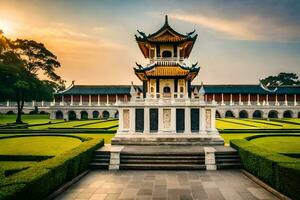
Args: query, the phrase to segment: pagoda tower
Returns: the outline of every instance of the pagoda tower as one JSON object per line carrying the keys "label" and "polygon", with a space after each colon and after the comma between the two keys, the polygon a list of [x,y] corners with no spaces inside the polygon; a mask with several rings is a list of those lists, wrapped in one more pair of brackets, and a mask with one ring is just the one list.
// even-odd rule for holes
{"label": "pagoda tower", "polygon": [[192,91],[191,83],[198,74],[200,69],[195,62],[192,66],[188,66],[184,63],[189,57],[198,35],[193,31],[186,34],[181,34],[176,31],[169,25],[167,15],[164,24],[157,32],[148,35],[141,31],[135,37],[138,45],[144,57],[149,60],[149,64],[145,66],[136,63],[136,67],[134,67],[134,72],[142,83],[142,87],[137,87],[132,84],[130,93],[131,97],[130,102],[118,102],[119,120],[119,126],[117,134],[112,140],[112,144],[137,145],[185,144],[210,145],[223,144],[223,140],[219,135],[215,127],[215,103],[209,103],[204,101],[204,87],[196,88]]}

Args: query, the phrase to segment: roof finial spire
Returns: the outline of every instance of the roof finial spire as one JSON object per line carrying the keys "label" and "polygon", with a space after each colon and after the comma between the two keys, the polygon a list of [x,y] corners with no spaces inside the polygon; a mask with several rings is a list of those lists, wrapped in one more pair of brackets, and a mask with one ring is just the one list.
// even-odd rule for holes
{"label": "roof finial spire", "polygon": [[168,15],[165,15],[165,24],[168,24]]}

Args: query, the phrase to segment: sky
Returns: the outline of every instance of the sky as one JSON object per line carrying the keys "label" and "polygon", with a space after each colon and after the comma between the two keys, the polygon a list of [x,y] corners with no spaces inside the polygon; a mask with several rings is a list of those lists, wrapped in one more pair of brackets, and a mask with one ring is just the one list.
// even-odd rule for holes
{"label": "sky", "polygon": [[140,84],[139,79],[132,73],[136,62],[145,65],[149,62],[144,58],[134,38],[137,33],[137,29],[149,34],[155,32],[163,25],[166,13],[169,17],[169,25],[181,33],[187,33],[195,29],[198,37],[189,59],[185,61],[188,65],[197,62],[201,68],[198,76],[192,84],[200,84],[202,80],[204,84],[258,84],[259,79],[282,72],[293,72],[300,75],[300,0],[189,0],[185,1],[179,0],[81,0],[0,0],[0,28],[8,38],[15,38],[32,39],[42,43],[57,56],[61,64],[61,68],[56,71],[70,84],[74,79],[75,84],[104,85],[124,85],[132,83]]}

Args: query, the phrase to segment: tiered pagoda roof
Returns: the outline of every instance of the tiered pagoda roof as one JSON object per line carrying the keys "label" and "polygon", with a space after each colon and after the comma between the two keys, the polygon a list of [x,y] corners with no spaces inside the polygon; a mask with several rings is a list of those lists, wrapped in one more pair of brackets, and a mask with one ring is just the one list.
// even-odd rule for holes
{"label": "tiered pagoda roof", "polygon": [[200,67],[196,67],[197,64],[193,65],[191,66],[193,67],[189,67],[176,63],[171,64],[166,66],[167,65],[161,65],[156,63],[156,64],[151,65],[146,67],[142,67],[142,66],[137,64],[138,68],[134,68],[135,73],[141,81],[147,80],[150,78],[184,78],[187,80],[193,80],[197,75],[200,69]]}
{"label": "tiered pagoda roof", "polygon": [[161,44],[166,43],[172,43],[180,45],[184,49],[183,53],[183,57],[188,58],[193,47],[194,43],[197,38],[197,34],[195,34],[195,30],[189,33],[185,34],[183,34],[179,33],[169,26],[168,19],[168,17],[166,16],[164,25],[157,31],[155,33],[147,35],[143,32],[139,31],[138,30],[139,36],[135,35],[136,40],[145,58],[149,58],[149,48],[159,43]]}

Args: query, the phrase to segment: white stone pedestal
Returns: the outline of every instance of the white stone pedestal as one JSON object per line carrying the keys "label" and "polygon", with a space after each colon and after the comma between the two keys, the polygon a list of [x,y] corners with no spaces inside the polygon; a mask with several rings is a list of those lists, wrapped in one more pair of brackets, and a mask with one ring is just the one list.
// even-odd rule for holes
{"label": "white stone pedestal", "polygon": [[119,170],[120,162],[120,154],[121,150],[125,147],[121,146],[113,146],[115,147],[111,147],[110,154],[110,159],[109,170]]}

